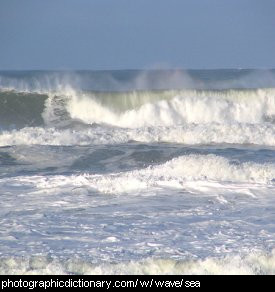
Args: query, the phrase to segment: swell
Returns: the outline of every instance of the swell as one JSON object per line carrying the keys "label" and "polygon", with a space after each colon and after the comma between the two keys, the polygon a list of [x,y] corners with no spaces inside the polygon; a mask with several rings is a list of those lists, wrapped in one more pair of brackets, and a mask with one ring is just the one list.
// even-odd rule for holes
{"label": "swell", "polygon": [[45,94],[33,93],[27,93],[11,91],[0,91],[0,129],[15,128],[20,128],[28,126],[40,126],[44,124],[42,114],[44,110],[44,105],[45,101],[49,96]]}

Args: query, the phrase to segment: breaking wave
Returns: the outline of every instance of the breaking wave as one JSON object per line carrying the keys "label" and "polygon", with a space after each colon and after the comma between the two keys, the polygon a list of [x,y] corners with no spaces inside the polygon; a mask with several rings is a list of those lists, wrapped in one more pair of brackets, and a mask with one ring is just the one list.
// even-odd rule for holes
{"label": "breaking wave", "polygon": [[80,145],[108,143],[123,143],[131,141],[148,142],[172,142],[190,144],[224,143],[254,144],[275,146],[275,89],[235,90],[187,90],[116,92],[90,92],[76,91],[68,88],[57,92],[31,93],[11,91],[0,91],[0,145],[27,144],[68,145],[80,144]]}
{"label": "breaking wave", "polygon": [[170,126],[195,123],[196,124],[219,123],[246,123],[255,124],[265,122],[275,122],[275,89],[262,89],[260,90],[237,90],[215,91],[199,91],[195,90],[154,92],[136,92],[111,96],[93,97],[84,94],[80,96],[74,94],[69,101],[67,107],[69,113],[72,118],[77,119],[89,124],[96,123],[102,123],[120,127],[124,127],[134,128],[148,126]]}
{"label": "breaking wave", "polygon": [[275,165],[271,163],[260,164],[251,162],[247,162],[231,161],[226,158],[210,154],[211,155],[188,155],[175,158],[163,164],[155,166],[150,166],[144,169],[105,175],[99,175],[85,174],[68,176],[60,175],[51,176],[47,178],[43,176],[21,177],[17,177],[3,180],[6,186],[19,184],[33,187],[32,192],[39,193],[46,193],[50,192],[54,189],[55,193],[59,188],[60,192],[77,188],[83,188],[91,191],[95,190],[101,193],[112,194],[133,193],[137,193],[156,188],[169,188],[186,190],[190,192],[194,189],[208,192],[210,188],[226,190],[227,182],[232,189],[232,183],[241,185],[235,187],[236,191],[241,192],[245,191],[249,195],[253,196],[253,187],[259,192],[256,188],[266,186],[274,189],[275,179]]}

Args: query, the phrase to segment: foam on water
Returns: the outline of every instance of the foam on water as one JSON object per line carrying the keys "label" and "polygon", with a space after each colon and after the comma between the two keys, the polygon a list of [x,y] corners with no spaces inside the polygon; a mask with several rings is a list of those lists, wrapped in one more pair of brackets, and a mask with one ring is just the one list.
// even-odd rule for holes
{"label": "foam on water", "polygon": [[[198,189],[203,189],[200,183],[191,185],[185,182],[196,181],[205,181],[204,187],[206,192],[211,188],[211,183],[207,183],[210,181],[248,183],[254,183],[258,184],[265,183],[273,183],[275,176],[275,164],[239,163],[230,163],[228,159],[212,155],[190,155],[173,159],[162,165],[134,171],[112,175],[98,176],[93,176],[87,175],[85,178],[87,185],[98,190],[99,192],[110,193],[136,192],[151,188],[155,188],[170,187],[190,190],[191,188]],[[219,188],[217,183],[216,187]]]}
{"label": "foam on water", "polygon": [[[210,189],[216,189],[216,194],[220,188],[224,190],[232,188],[232,192],[243,192],[253,196],[254,190],[260,188],[262,193],[264,186],[269,190],[274,189],[275,169],[275,165],[270,163],[260,164],[249,162],[241,163],[237,161],[231,161],[225,158],[210,154],[211,155],[188,155],[172,159],[164,164],[137,170],[113,174],[103,175],[95,174],[97,175],[86,174],[67,176],[59,175],[47,177],[41,176],[6,178],[0,180],[3,189],[18,185],[24,186],[32,192],[37,193],[59,192],[66,190],[77,188],[83,188],[91,191],[96,190],[102,193],[112,193],[116,194],[125,193],[137,193],[156,188],[176,188],[191,191],[193,190],[209,192]],[[237,183],[233,188],[231,183]]]}
{"label": "foam on water", "polygon": [[1,260],[0,267],[0,274],[71,274],[96,275],[101,274],[106,275],[111,274],[138,275],[136,274],[159,275],[169,274],[184,275],[195,275],[199,274],[214,275],[232,275],[237,274],[256,275],[258,274],[271,275],[275,273],[275,250],[269,254],[259,252],[255,252],[245,256],[241,257],[237,255],[233,256],[227,256],[223,258],[208,258],[201,260],[182,260],[164,259],[150,258],[140,261],[134,261],[118,263],[109,263],[95,264],[78,259],[73,259],[60,261],[56,259],[44,257],[16,258],[5,258]]}
{"label": "foam on water", "polygon": [[144,72],[140,75],[136,72],[0,72],[0,189],[1,193],[0,226],[0,274],[228,274],[275,274],[274,241],[275,146],[275,92],[274,85],[274,71],[240,70],[214,70],[193,72]]}
{"label": "foam on water", "polygon": [[0,146],[17,145],[32,145],[36,144],[43,145],[80,145],[103,144],[110,144],[125,143],[133,141],[150,143],[161,142],[192,144],[220,144],[224,143],[239,144],[252,144],[268,146],[275,146],[275,126],[267,123],[263,124],[220,124],[212,123],[210,124],[188,124],[180,126],[162,127],[145,127],[133,129],[102,127],[89,127],[85,128],[81,127],[63,129],[34,127],[28,127],[18,130],[5,130],[0,132]]}

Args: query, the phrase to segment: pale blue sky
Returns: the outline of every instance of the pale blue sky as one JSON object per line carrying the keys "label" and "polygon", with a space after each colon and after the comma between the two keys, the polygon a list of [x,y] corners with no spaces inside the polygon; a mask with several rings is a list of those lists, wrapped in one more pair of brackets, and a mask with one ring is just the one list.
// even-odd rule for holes
{"label": "pale blue sky", "polygon": [[175,68],[275,68],[275,0],[0,0],[0,70],[15,69],[123,69],[166,67]]}

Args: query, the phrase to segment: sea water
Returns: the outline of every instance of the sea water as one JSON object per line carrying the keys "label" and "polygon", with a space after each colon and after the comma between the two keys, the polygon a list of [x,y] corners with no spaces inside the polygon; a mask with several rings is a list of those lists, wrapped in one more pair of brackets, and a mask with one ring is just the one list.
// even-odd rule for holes
{"label": "sea water", "polygon": [[0,274],[210,274],[275,274],[275,70],[231,70],[79,71],[71,72],[27,71],[0,71]]}

